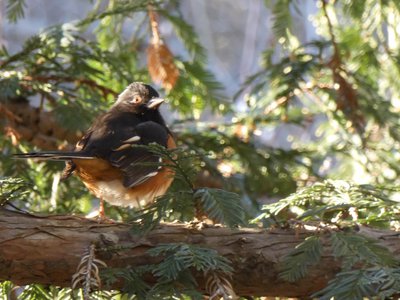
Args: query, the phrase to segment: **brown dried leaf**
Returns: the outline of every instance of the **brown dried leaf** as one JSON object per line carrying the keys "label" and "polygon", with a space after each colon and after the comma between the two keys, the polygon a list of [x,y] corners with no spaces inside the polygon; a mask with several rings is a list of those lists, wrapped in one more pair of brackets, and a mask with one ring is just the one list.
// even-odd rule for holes
{"label": "brown dried leaf", "polygon": [[168,47],[164,44],[160,42],[153,42],[149,46],[147,50],[148,69],[151,77],[154,81],[159,83],[168,91],[172,89],[175,85],[179,76],[179,71],[174,62],[174,58],[171,52]]}
{"label": "brown dried leaf", "polygon": [[235,300],[239,299],[234,290],[230,281],[227,277],[220,274],[214,272],[210,272],[212,273],[207,274],[206,285],[206,290],[209,295],[209,300],[217,300],[221,299],[226,300]]}
{"label": "brown dried leaf", "polygon": [[83,299],[90,299],[90,293],[94,290],[101,288],[101,280],[99,274],[99,265],[103,267],[107,267],[106,263],[100,260],[95,258],[95,245],[91,244],[83,257],[82,257],[80,262],[75,273],[72,277],[72,288],[74,289],[78,287],[78,286],[82,286],[83,290]]}

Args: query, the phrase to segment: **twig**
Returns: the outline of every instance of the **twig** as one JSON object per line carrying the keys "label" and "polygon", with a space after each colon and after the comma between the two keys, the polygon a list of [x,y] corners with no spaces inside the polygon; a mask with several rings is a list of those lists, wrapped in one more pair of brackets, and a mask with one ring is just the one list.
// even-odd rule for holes
{"label": "twig", "polygon": [[78,265],[76,273],[72,277],[72,289],[76,288],[79,284],[83,284],[83,299],[86,300],[90,299],[90,294],[92,289],[96,289],[100,288],[101,284],[99,273],[99,269],[98,264],[104,267],[108,266],[104,262],[100,260],[95,258],[96,245],[93,242],[89,247],[87,254],[83,256],[79,265]]}
{"label": "twig", "polygon": [[8,120],[13,121],[21,122],[23,121],[21,117],[17,116],[15,113],[10,110],[4,105],[0,103],[0,114],[4,114]]}
{"label": "twig", "polygon": [[[331,60],[326,65],[332,70],[333,80],[339,86],[338,90],[337,109],[342,111],[352,123],[352,127],[356,130],[361,137],[364,132],[365,122],[363,116],[359,111],[358,95],[353,87],[342,74],[348,74],[346,70],[342,67],[343,65],[338,44],[337,43],[331,18],[329,16],[327,8],[328,2],[330,0],[322,0],[322,7],[327,23],[332,45],[334,50]],[[363,144],[365,141],[362,137]]]}
{"label": "twig", "polygon": [[50,75],[48,76],[25,76],[23,79],[27,81],[32,81],[47,82],[51,81],[62,82],[75,82],[81,84],[82,84],[101,90],[101,91],[105,97],[109,95],[110,94],[114,96],[115,96],[119,95],[113,90],[101,85],[90,79],[79,78],[67,76],[63,77],[64,76]]}
{"label": "twig", "polygon": [[222,299],[225,300],[234,300],[239,299],[234,290],[231,283],[227,278],[228,274],[221,275],[223,274],[218,274],[214,272],[209,272],[206,282],[206,290],[209,295],[209,299],[212,300]]}
{"label": "twig", "polygon": [[157,16],[153,9],[152,5],[149,4],[148,7],[148,11],[152,33],[153,43],[157,45],[159,45],[161,41],[159,30],[159,25],[157,20]]}
{"label": "twig", "polygon": [[322,6],[324,13],[324,15],[327,21],[329,33],[331,37],[332,44],[334,48],[334,52],[332,60],[333,61],[331,62],[335,64],[334,67],[336,68],[340,66],[341,61],[339,48],[336,41],[336,36],[335,36],[333,27],[332,22],[329,16],[327,9],[327,2],[330,0],[323,0],[322,3],[323,4]]}

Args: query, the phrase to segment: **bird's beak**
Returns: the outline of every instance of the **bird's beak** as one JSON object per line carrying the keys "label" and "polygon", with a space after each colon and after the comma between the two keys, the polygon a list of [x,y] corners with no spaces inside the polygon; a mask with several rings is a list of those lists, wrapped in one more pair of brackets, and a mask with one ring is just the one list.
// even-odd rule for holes
{"label": "bird's beak", "polygon": [[154,98],[150,100],[149,101],[147,104],[147,108],[152,109],[156,109],[166,100],[162,98]]}

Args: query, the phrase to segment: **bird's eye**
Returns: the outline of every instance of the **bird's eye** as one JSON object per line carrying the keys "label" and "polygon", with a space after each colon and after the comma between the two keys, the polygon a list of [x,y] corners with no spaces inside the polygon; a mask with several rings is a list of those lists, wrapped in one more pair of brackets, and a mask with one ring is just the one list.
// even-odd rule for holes
{"label": "bird's eye", "polygon": [[142,102],[142,98],[139,96],[137,95],[133,97],[129,102],[133,104],[137,104]]}

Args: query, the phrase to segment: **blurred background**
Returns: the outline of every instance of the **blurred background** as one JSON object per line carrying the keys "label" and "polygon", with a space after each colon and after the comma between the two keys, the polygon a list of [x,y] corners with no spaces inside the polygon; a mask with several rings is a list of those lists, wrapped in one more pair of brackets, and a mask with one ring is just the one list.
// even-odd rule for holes
{"label": "blurred background", "polygon": [[[162,109],[178,143],[176,180],[168,193],[151,207],[143,211],[107,206],[109,216],[117,220],[191,221],[200,209],[215,217],[216,221],[233,226],[280,226],[279,220],[321,221],[344,225],[359,223],[393,229],[398,227],[400,136],[399,126],[400,94],[400,2],[396,0],[379,1],[289,0],[214,1],[178,0],[153,1],[101,0],[85,1],[1,0],[0,33],[0,100],[1,150],[0,173],[4,194],[0,203],[31,212],[89,215],[96,211],[98,202],[75,177],[60,183],[62,164],[53,162],[17,161],[12,159],[11,154],[33,150],[70,149],[96,116],[108,109],[120,92],[132,81],[150,82],[169,101]],[[379,191],[351,189],[352,187],[378,187]]]}
{"label": "blurred background", "polygon": [[[246,1],[235,3],[229,0],[211,1],[201,1],[189,0],[180,3],[180,11],[184,20],[194,28],[202,45],[207,49],[208,67],[223,84],[227,95],[232,96],[236,93],[241,84],[251,75],[260,69],[260,56],[266,47],[273,48],[279,46],[272,29],[274,17],[272,13],[272,3],[266,6],[263,0]],[[84,18],[93,7],[91,1],[69,1],[61,6],[57,2],[42,0],[34,0],[26,2],[25,17],[16,23],[7,22],[5,10],[7,5],[7,1],[1,0],[2,9],[1,44],[6,46],[10,51],[19,51],[25,39],[53,25],[70,22]],[[292,16],[296,22],[295,33],[302,42],[308,42],[318,37],[311,22],[312,17],[317,11],[316,1],[306,1],[296,1],[299,10],[291,9]],[[175,55],[185,55],[185,49],[177,38],[173,28],[170,23],[160,20],[161,24],[160,29],[164,37],[168,39],[168,45]],[[135,20],[127,20],[123,27],[123,33],[128,36],[135,30]],[[145,53],[142,54],[145,59]]]}

